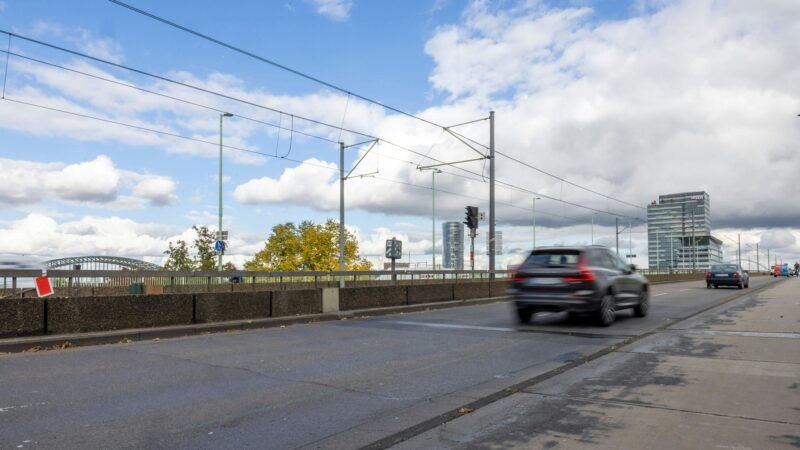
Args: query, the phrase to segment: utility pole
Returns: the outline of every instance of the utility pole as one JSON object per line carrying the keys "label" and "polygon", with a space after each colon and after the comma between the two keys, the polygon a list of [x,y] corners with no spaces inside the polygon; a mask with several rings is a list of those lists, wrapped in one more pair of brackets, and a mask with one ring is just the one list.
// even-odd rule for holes
{"label": "utility pole", "polygon": [[629,222],[629,246],[628,263],[631,264],[632,262],[633,257],[632,248],[632,222]]}
{"label": "utility pole", "polygon": [[437,168],[419,168],[419,170],[432,170],[432,188],[431,186],[432,194],[432,265],[433,263],[432,270],[436,270],[436,263],[435,252],[436,248],[435,213],[435,176],[437,173],[441,173],[441,170]]}
{"label": "utility pole", "polygon": [[489,231],[489,263],[490,279],[494,279],[495,261],[495,180],[495,155],[494,122],[494,111],[490,111],[490,138],[489,143],[490,149],[490,168],[489,172],[490,178]]}
{"label": "utility pole", "polygon": [[691,214],[692,226],[692,273],[696,272],[697,254],[695,235],[695,221],[694,217],[696,204],[692,206]]}
{"label": "utility pole", "polygon": [[619,219],[617,216],[615,219],[615,226],[616,246],[616,253],[618,257],[619,255]]}
{"label": "utility pole", "polygon": [[[217,240],[222,242],[223,238],[222,225],[223,211],[223,202],[222,198],[223,194],[223,121],[224,117],[233,117],[232,113],[221,113],[219,119],[220,123],[219,146],[219,184],[218,225]],[[218,271],[222,271],[222,257],[224,250],[224,245],[218,254]]]}
{"label": "utility pole", "polygon": [[[659,232],[657,228],[656,231],[656,242],[657,246],[656,265],[659,270],[661,265],[660,262],[660,256],[659,237]],[[648,245],[648,249],[649,251],[649,247]]]}
{"label": "utility pole", "polygon": [[737,234],[738,238],[738,251],[737,253],[738,263],[741,268],[741,239],[740,234],[741,233]]}
{"label": "utility pole", "polygon": [[757,272],[761,271],[760,270],[760,266],[759,261],[760,263],[759,254],[759,245],[760,244],[756,243],[756,258]]}
{"label": "utility pole", "polygon": [[594,218],[596,213],[592,213],[592,217],[591,236],[591,244],[594,245]]}
{"label": "utility pole", "polygon": [[535,250],[536,246],[536,209],[535,204],[536,206],[536,200],[541,199],[541,198],[533,196],[533,207],[532,211],[533,225],[533,247]]}
{"label": "utility pole", "polygon": [[345,233],[344,226],[345,216],[344,193],[344,184],[345,180],[344,165],[344,154],[345,146],[343,142],[340,142],[340,213],[339,236],[340,240],[339,245],[339,269],[340,273],[339,282],[339,288],[345,288],[345,279],[344,275],[345,265],[344,251],[345,247]]}

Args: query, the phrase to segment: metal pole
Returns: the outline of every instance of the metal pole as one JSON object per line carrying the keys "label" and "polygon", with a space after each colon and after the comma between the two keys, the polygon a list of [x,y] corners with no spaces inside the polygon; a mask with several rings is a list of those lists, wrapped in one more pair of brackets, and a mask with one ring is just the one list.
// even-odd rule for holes
{"label": "metal pole", "polygon": [[759,245],[760,244],[756,243],[756,258],[757,272],[761,271],[760,270],[759,257]]}
{"label": "metal pole", "polygon": [[[219,194],[218,217],[218,225],[217,240],[222,240],[222,217],[223,213],[222,196],[223,186],[222,188],[223,178],[223,122],[224,114],[220,114],[219,121],[220,121],[219,152]],[[222,252],[220,251],[218,255],[218,271],[222,271]]]}
{"label": "metal pole", "polygon": [[594,223],[595,213],[592,213],[592,217],[591,234],[591,244],[594,245]]}
{"label": "metal pole", "polygon": [[657,246],[656,265],[659,270],[661,265],[660,262],[660,254],[659,237],[659,233],[657,228],[656,230],[656,242]]}
{"label": "metal pole", "polygon": [[339,283],[339,288],[345,288],[345,282],[344,275],[345,265],[344,253],[345,245],[345,236],[344,223],[345,219],[344,188],[345,177],[344,170],[344,153],[345,147],[343,142],[340,142],[340,226],[339,235],[340,239],[339,246],[339,268],[340,272]]}
{"label": "metal pole", "polygon": [[628,264],[632,263],[633,256],[632,249],[632,223],[629,222],[629,245]]}
{"label": "metal pole", "polygon": [[435,243],[436,245],[435,208],[435,176],[439,169],[433,169],[432,172],[432,260],[433,264],[432,266],[432,270],[436,270],[436,262],[435,253],[436,249]]}
{"label": "metal pole", "polygon": [[494,128],[494,111],[490,111],[490,153],[489,157],[490,161],[490,184],[489,227],[489,263],[490,279],[494,279],[495,261],[495,157]]}
{"label": "metal pole", "polygon": [[741,240],[740,233],[737,234],[738,240],[738,252],[737,254],[738,264],[741,268]]}
{"label": "metal pole", "polygon": [[532,212],[533,224],[533,247],[535,250],[536,246],[536,212],[535,203],[537,199],[541,199],[538,197],[534,197],[533,200],[533,208]]}
{"label": "metal pole", "polygon": [[615,228],[616,234],[615,232],[616,238],[616,251],[618,257],[619,255],[619,231],[618,227],[619,223],[619,217],[615,218]]}
{"label": "metal pole", "polygon": [[692,225],[692,270],[693,274],[696,270],[697,256],[696,248],[695,231],[695,222],[694,217],[695,209],[696,205],[693,205],[691,213]]}

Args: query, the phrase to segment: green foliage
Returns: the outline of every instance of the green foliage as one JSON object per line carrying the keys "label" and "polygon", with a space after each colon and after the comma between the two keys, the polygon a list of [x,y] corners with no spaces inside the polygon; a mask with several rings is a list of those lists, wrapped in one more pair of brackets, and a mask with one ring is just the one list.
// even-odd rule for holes
{"label": "green foliage", "polygon": [[[337,271],[339,267],[339,223],[334,220],[329,220],[324,224],[315,224],[309,221],[304,221],[298,226],[289,222],[274,226],[271,234],[268,238],[263,249],[256,254],[253,259],[245,263],[245,270],[264,271]],[[371,270],[371,263],[358,255],[358,245],[355,235],[345,229],[345,270]]]}
{"label": "green foliage", "polygon": [[197,253],[195,268],[200,271],[211,271],[216,269],[217,265],[217,255],[215,251],[214,246],[216,239],[215,232],[204,226],[192,226],[197,235],[194,241],[194,246]]}
{"label": "green foliage", "polygon": [[[216,232],[204,226],[193,226],[196,236],[193,242],[193,247],[197,254],[193,259],[189,254],[189,248],[187,242],[183,240],[178,240],[175,244],[168,242],[169,248],[163,253],[168,256],[164,266],[164,270],[187,271],[212,271],[216,269],[217,265],[217,255],[214,249],[214,245],[216,240]],[[233,267],[233,269],[227,268],[224,270],[235,270],[232,264],[228,263],[225,267]]]}
{"label": "green foliage", "polygon": [[183,240],[178,240],[174,246],[172,242],[169,242],[169,248],[163,253],[169,256],[163,267],[165,270],[178,271],[190,271],[194,270],[194,262],[189,255],[187,243]]}

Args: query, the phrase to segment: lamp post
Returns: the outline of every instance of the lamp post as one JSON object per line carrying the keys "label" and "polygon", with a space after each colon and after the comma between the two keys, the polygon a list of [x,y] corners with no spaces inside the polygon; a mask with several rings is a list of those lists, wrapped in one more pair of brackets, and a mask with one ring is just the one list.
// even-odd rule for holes
{"label": "lamp post", "polygon": [[[217,240],[221,242],[223,234],[222,232],[223,204],[222,196],[223,194],[223,119],[226,117],[233,117],[233,114],[225,112],[220,114],[219,121],[220,126],[219,145],[219,187],[218,224]],[[222,271],[222,254],[224,250],[224,246],[218,255],[218,271]]]}
{"label": "lamp post", "polygon": [[443,172],[437,168],[421,168],[418,170],[431,170],[432,176],[432,188],[431,186],[432,194],[432,264],[433,262],[432,270],[436,270],[435,245],[436,238],[435,213],[435,174]]}
{"label": "lamp post", "polygon": [[533,237],[533,247],[535,250],[536,246],[536,210],[535,206],[536,204],[536,200],[542,199],[540,197],[536,197],[534,196],[532,200],[532,206],[533,204],[532,212],[532,216],[533,222],[532,220],[533,227],[532,225]]}
{"label": "lamp post", "polygon": [[594,245],[594,220],[596,213],[592,213],[592,217],[591,236],[591,244]]}

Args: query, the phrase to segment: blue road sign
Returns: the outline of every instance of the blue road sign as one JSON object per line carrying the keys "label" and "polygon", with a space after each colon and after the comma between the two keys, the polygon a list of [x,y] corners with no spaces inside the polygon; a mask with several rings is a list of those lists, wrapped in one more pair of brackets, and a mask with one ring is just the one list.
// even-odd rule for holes
{"label": "blue road sign", "polygon": [[224,245],[223,241],[219,240],[217,240],[215,244],[215,250],[218,252],[222,252],[223,248],[224,250]]}

